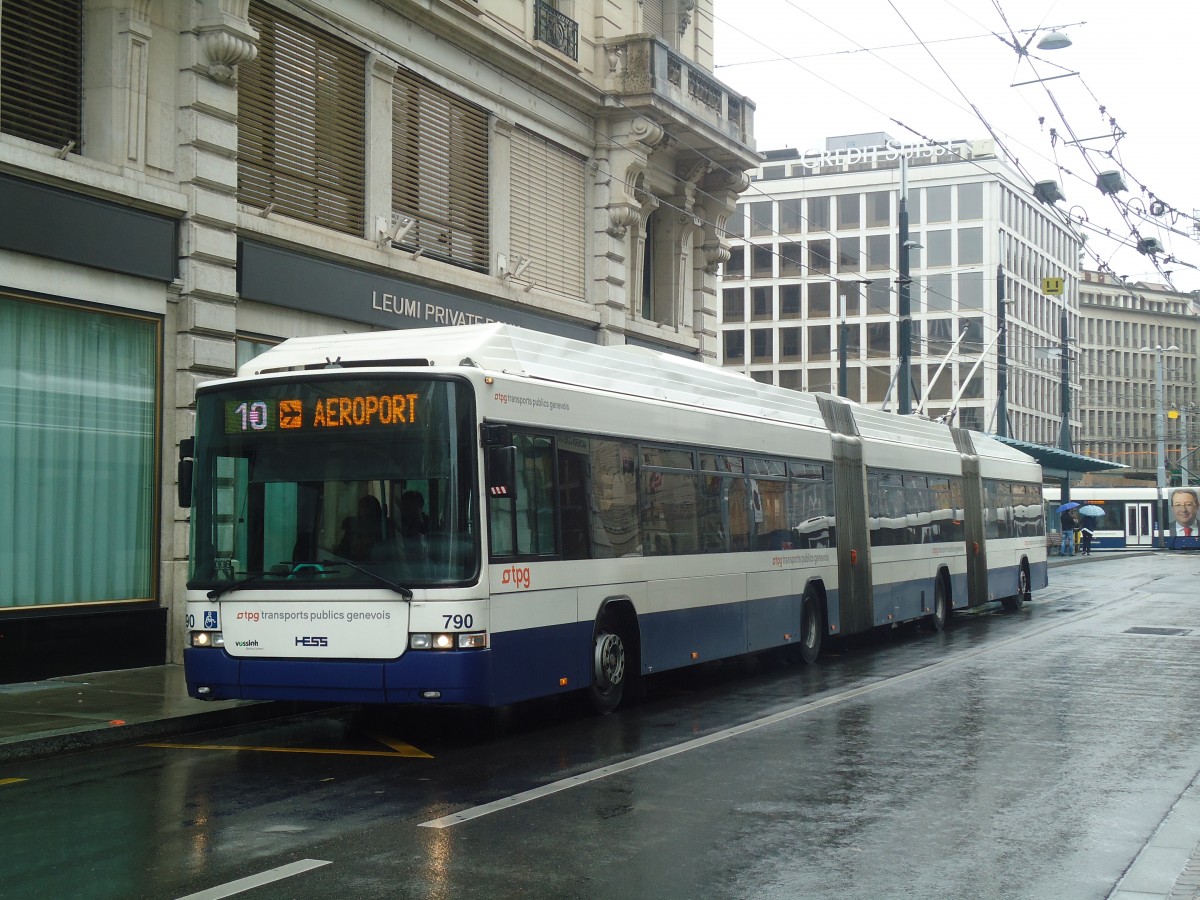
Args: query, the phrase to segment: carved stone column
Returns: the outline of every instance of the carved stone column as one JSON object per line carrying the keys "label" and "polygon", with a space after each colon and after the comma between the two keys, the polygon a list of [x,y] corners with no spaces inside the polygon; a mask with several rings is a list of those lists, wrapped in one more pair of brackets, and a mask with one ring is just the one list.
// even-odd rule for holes
{"label": "carved stone column", "polygon": [[[181,70],[179,76],[179,187],[188,199],[188,212],[181,224],[179,296],[170,319],[175,329],[174,346],[167,352],[175,367],[174,416],[165,423],[165,441],[171,445],[194,433],[194,406],[196,387],[205,381],[234,374],[236,362],[238,144],[236,66],[257,56],[256,36],[245,17],[249,0],[205,0],[188,8],[193,19],[181,23]],[[181,660],[182,597],[190,525],[184,510],[176,510],[172,560],[164,560],[164,594],[170,601],[169,657]]]}
{"label": "carved stone column", "polygon": [[596,206],[594,213],[595,276],[597,284],[594,299],[601,312],[602,342],[622,342],[626,319],[639,292],[635,260],[640,258],[632,235],[642,234],[645,197],[642,186],[650,155],[665,139],[665,133],[660,126],[641,116],[627,116],[598,124],[599,133],[611,136],[597,147]]}

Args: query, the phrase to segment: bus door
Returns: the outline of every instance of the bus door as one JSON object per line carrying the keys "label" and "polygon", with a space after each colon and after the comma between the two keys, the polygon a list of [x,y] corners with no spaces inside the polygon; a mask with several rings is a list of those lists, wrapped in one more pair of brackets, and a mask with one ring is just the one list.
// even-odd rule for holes
{"label": "bus door", "polygon": [[1130,501],[1125,504],[1125,541],[1127,547],[1151,547],[1154,543],[1154,501]]}

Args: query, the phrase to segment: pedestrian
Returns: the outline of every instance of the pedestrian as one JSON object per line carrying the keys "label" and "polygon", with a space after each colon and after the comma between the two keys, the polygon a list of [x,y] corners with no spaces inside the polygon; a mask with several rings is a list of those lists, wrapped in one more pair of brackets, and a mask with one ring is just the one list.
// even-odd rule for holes
{"label": "pedestrian", "polygon": [[1090,522],[1084,522],[1081,527],[1081,555],[1091,555],[1091,546],[1094,534]]}
{"label": "pedestrian", "polygon": [[1076,521],[1071,510],[1064,510],[1060,516],[1061,537],[1060,556],[1074,555],[1074,548]]}

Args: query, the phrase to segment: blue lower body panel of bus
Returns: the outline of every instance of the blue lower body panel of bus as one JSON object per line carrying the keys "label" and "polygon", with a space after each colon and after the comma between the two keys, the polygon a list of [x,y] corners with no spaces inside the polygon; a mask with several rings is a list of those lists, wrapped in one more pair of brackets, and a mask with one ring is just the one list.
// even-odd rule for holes
{"label": "blue lower body panel of bus", "polygon": [[[220,648],[184,650],[184,663],[189,695],[203,700],[252,699],[378,704],[411,704],[422,703],[492,705],[491,653],[487,649],[465,652],[411,652],[398,659],[383,661],[256,659],[235,658]],[[432,690],[438,696],[422,696]]]}

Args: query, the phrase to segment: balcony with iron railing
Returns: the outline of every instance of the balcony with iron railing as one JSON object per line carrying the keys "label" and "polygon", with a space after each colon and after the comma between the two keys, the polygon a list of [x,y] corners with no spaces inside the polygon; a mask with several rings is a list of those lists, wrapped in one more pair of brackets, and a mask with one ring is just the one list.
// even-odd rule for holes
{"label": "balcony with iron railing", "polygon": [[672,50],[653,36],[643,34],[620,39],[606,45],[609,66],[607,87],[623,106],[645,113],[665,106],[677,122],[692,122],[699,132],[706,127],[754,152],[754,103],[716,80],[705,69]]}
{"label": "balcony with iron railing", "polygon": [[535,39],[549,46],[573,60],[578,61],[578,46],[579,28],[578,23],[562,13],[546,0],[535,0]]}

